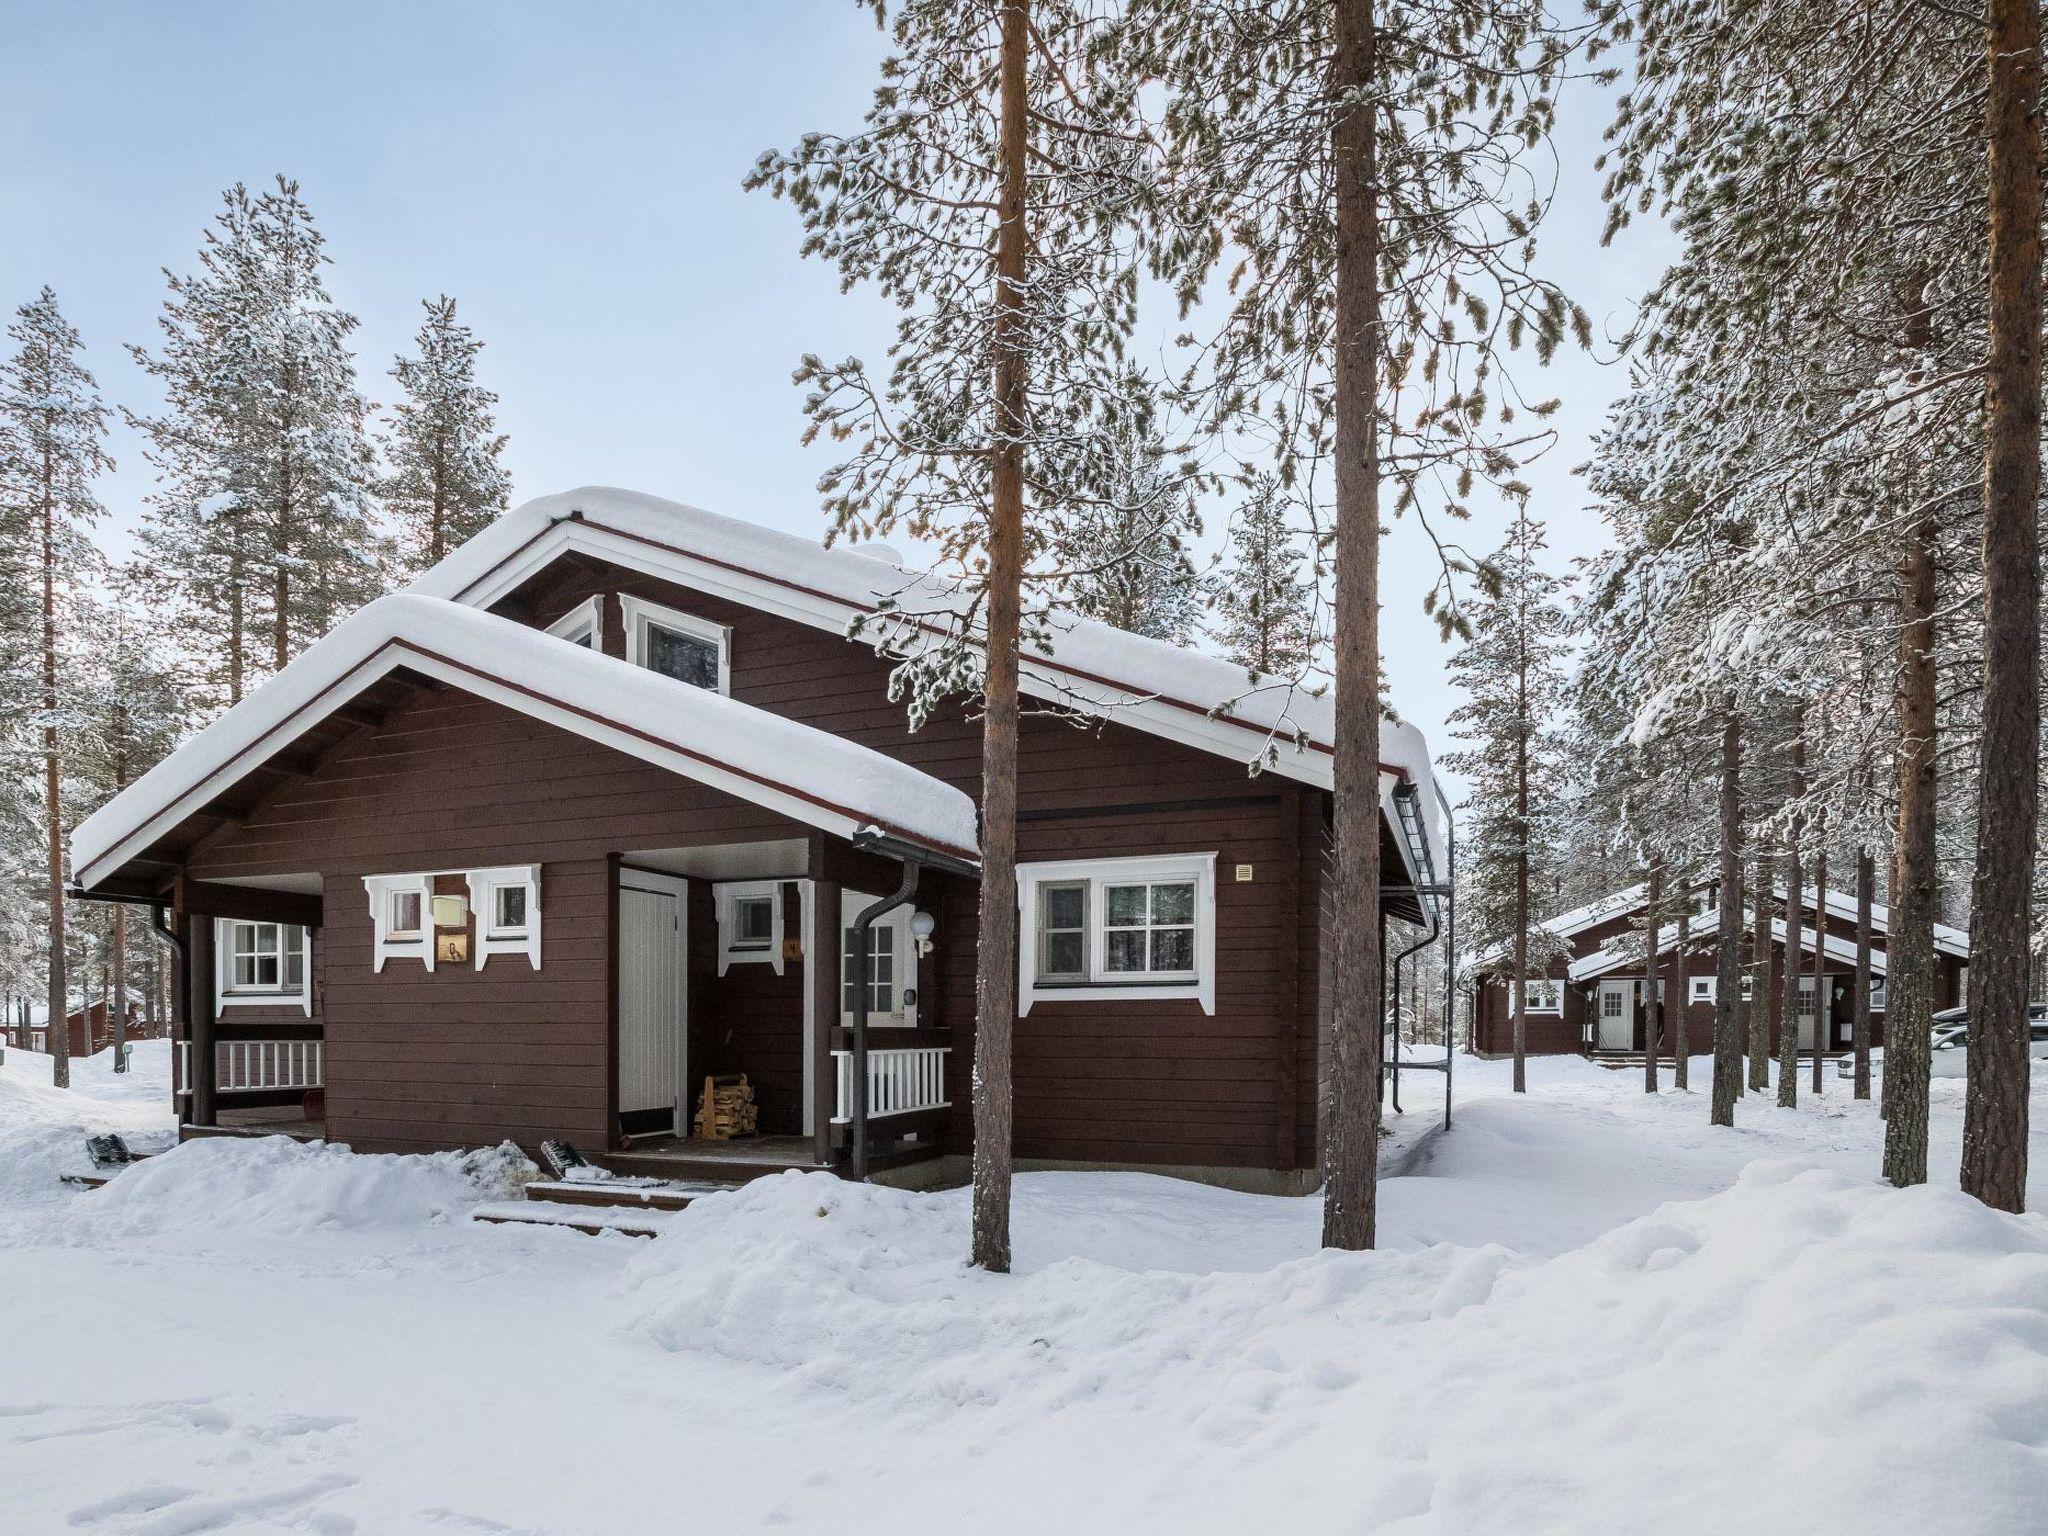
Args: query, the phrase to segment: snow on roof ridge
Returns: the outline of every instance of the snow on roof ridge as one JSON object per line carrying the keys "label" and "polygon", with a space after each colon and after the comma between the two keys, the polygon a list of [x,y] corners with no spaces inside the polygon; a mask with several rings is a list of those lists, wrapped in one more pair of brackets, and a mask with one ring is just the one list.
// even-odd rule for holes
{"label": "snow on roof ridge", "polygon": [[[1575,982],[1587,979],[1643,957],[1608,945],[1569,964],[1567,979]],[[1689,919],[1689,938],[1700,939],[1716,931],[1720,923],[1721,909],[1717,903]],[[1856,944],[1835,934],[1825,934],[1827,954],[1832,958],[1850,961],[1855,960]],[[1669,952],[1676,944],[1676,922],[1661,927],[1658,936],[1659,952]],[[1873,973],[1884,974],[1888,967],[1883,949],[1873,948],[1871,959]],[[1811,953],[1816,929],[1802,924],[1801,950]],[[1773,917],[1774,938],[1782,943],[1787,935],[1786,919]],[[1751,910],[1745,906],[1743,920],[1745,931],[1752,921]]]}
{"label": "snow on roof ridge", "polygon": [[213,782],[311,708],[325,713],[397,666],[423,671],[667,768],[845,835],[867,824],[969,859],[978,849],[975,807],[965,792],[871,748],[468,606],[412,591],[377,599],[354,614],[84,821],[72,832],[73,867],[82,881],[114,851],[191,810],[223,785]]}
{"label": "snow on roof ridge", "polygon": [[[941,576],[643,492],[595,484],[531,500],[507,512],[417,579],[408,591],[460,602],[493,601],[476,595],[487,578],[558,524],[575,522],[758,578],[862,611],[893,597],[905,608],[957,612],[960,596]],[[1324,755],[1335,741],[1333,696],[1274,683],[1262,686],[1236,664],[1210,654],[1123,631],[1092,619],[1066,620],[1042,659],[1068,675],[1061,691],[1083,707],[1111,708],[1125,696],[1166,701],[1199,712],[1220,710],[1245,728],[1246,763],[1259,753],[1255,732],[1270,732],[1285,764],[1297,729]],[[1405,721],[1381,722],[1381,762],[1424,789],[1425,817],[1438,870],[1446,864],[1428,745],[1420,729]]]}

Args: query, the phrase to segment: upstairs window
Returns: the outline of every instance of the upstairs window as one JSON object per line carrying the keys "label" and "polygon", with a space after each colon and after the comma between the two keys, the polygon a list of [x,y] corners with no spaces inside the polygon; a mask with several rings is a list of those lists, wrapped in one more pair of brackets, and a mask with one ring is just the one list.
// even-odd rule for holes
{"label": "upstairs window", "polygon": [[1037,997],[1107,1000],[1135,996],[1197,999],[1208,1013],[1214,1011],[1214,956],[1216,929],[1214,853],[1019,865],[1019,1014],[1026,1014]]}
{"label": "upstairs window", "polygon": [[730,628],[630,596],[621,598],[626,632],[626,660],[690,685],[725,695],[730,693]]}
{"label": "upstairs window", "polygon": [[547,632],[576,645],[593,650],[600,649],[599,639],[601,626],[602,597],[594,595],[567,612],[548,627]]}
{"label": "upstairs window", "polygon": [[216,1006],[297,1004],[310,1016],[311,1006],[308,932],[304,927],[273,922],[221,919],[216,924]]}

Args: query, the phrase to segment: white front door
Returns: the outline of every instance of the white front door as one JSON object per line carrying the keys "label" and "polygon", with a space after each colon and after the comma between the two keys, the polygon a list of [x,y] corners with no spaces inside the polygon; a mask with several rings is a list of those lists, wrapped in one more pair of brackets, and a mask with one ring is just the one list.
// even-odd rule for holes
{"label": "white front door", "polygon": [[1814,1048],[1817,1021],[1815,1009],[1813,981],[1809,977],[1800,981],[1798,988],[1798,1050],[1809,1051]]}
{"label": "white front door", "polygon": [[[911,925],[913,906],[907,903],[884,915],[869,928],[869,1023],[871,1027],[914,1027],[917,1015],[916,954]],[[860,913],[884,898],[848,890],[842,892],[841,976],[841,1026],[851,1028],[854,998],[857,930],[855,925]]]}
{"label": "white front door", "polygon": [[686,881],[669,876],[622,870],[620,877],[618,993],[619,1029],[619,1107],[622,1114],[670,1109],[679,1135],[688,1131],[686,987],[685,970]]}
{"label": "white front door", "polygon": [[1636,983],[1632,981],[1603,980],[1599,985],[1597,996],[1597,1024],[1596,1045],[1598,1049],[1626,1051],[1634,1048],[1634,1007]]}

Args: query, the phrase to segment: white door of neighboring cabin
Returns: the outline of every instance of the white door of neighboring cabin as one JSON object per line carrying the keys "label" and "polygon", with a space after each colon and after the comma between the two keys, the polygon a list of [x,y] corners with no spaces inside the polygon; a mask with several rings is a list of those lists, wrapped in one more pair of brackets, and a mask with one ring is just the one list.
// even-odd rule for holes
{"label": "white door of neighboring cabin", "polygon": [[1603,980],[1599,985],[1597,1000],[1598,1011],[1596,1044],[1599,1049],[1625,1051],[1632,1049],[1634,1044],[1634,1004],[1636,983],[1629,981]]}
{"label": "white door of neighboring cabin", "polygon": [[685,953],[687,884],[682,879],[633,871],[620,872],[618,995],[619,1027],[619,1107],[622,1115],[665,1109],[672,1111],[678,1135],[688,1131]]}
{"label": "white door of neighboring cabin", "polygon": [[1802,978],[1798,986],[1798,1050],[1809,1051],[1814,1048],[1817,1021],[1816,1017],[1814,984],[1811,978]]}

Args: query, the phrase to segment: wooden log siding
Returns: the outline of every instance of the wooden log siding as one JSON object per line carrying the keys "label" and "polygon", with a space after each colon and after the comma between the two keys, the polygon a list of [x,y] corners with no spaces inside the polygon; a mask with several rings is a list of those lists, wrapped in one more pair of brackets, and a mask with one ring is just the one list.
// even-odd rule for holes
{"label": "wooden log siding", "polygon": [[[326,886],[322,976],[330,1133],[362,1147],[409,1149],[560,1136],[594,1146],[610,1135],[608,858],[625,851],[810,836],[808,828],[452,689],[433,688],[278,791],[206,847],[187,872],[201,880],[315,870]],[[1021,859],[1048,860],[1213,850],[1217,856],[1216,1014],[1192,1000],[1039,1001],[1016,1030],[1017,1153],[1020,1158],[1263,1168],[1315,1165],[1319,1012],[1319,875],[1326,794],[1112,721],[1083,724],[1037,712],[1026,716],[1020,737]],[[633,573],[566,558],[499,605],[504,614],[545,625],[593,594],[605,595],[605,649],[620,648],[616,594],[626,592],[731,627],[734,697],[881,751],[978,795],[979,728],[959,709],[912,733],[885,691],[890,664],[864,644]],[[394,961],[374,976],[363,874],[541,862],[545,967],[535,974],[517,957],[493,957],[485,970]],[[747,1071],[777,1128],[801,1128],[801,968],[736,967],[717,979],[708,882],[691,882],[691,1072]],[[930,875],[918,902],[938,920],[938,950],[921,975],[921,1019],[949,1024],[947,1148],[969,1148],[976,883]]]}

